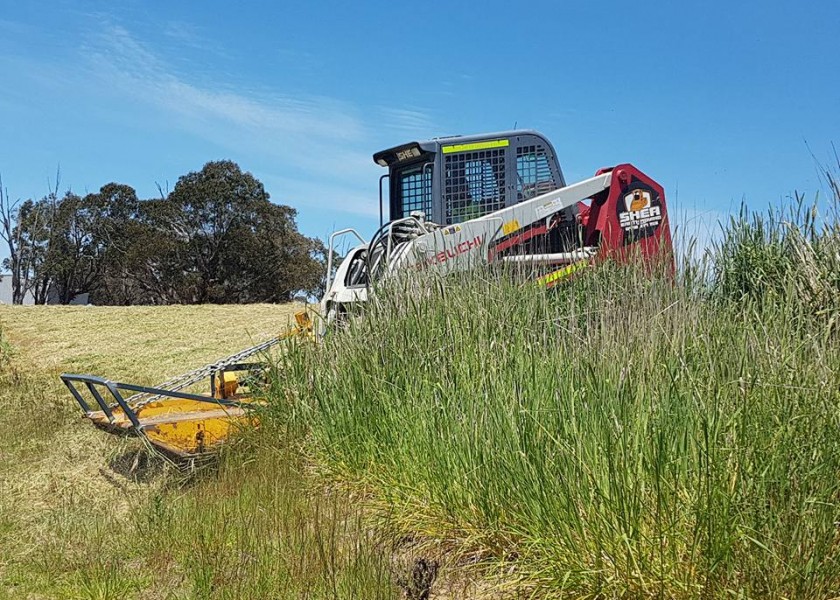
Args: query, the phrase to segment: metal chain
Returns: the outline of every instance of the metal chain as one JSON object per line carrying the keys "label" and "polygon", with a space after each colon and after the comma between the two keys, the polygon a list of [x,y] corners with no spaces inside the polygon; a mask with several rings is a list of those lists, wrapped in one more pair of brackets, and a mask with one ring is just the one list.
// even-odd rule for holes
{"label": "metal chain", "polygon": [[[270,348],[286,338],[289,334],[284,334],[252,347],[248,348],[228,357],[186,373],[177,376],[154,387],[170,391],[176,391],[181,390],[205,379],[229,365],[234,364],[257,353]],[[151,394],[140,392],[127,398],[125,402],[136,411],[156,400],[165,397],[165,394]],[[109,408],[116,408],[118,404],[114,403]]]}

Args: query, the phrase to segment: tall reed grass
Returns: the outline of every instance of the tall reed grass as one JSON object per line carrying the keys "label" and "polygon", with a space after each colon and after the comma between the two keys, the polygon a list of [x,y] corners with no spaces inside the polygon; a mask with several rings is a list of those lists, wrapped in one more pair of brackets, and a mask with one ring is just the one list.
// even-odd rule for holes
{"label": "tall reed grass", "polygon": [[366,486],[397,529],[450,545],[523,589],[544,595],[698,597],[828,597],[840,594],[840,349],[836,334],[840,237],[837,224],[800,207],[800,220],[744,214],[728,223],[705,268],[695,265],[673,278],[609,264],[596,267],[549,293],[493,270],[439,280],[407,282],[379,291],[374,301],[317,349],[295,348],[281,365],[285,384],[274,396],[272,419],[309,430],[314,450],[337,477]]}
{"label": "tall reed grass", "polygon": [[714,248],[713,293],[721,299],[739,301],[746,300],[759,304],[773,304],[798,312],[832,320],[840,309],[840,220],[837,213],[840,203],[836,200],[828,206],[827,214],[819,214],[818,203],[806,204],[801,196],[797,196],[791,205],[778,209],[770,209],[765,213],[752,214],[743,207],[739,215],[731,217],[720,243]]}

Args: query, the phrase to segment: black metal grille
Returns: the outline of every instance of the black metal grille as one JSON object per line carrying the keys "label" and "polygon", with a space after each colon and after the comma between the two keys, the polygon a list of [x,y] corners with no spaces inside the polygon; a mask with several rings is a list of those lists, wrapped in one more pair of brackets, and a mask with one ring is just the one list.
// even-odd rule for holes
{"label": "black metal grille", "polygon": [[481,151],[460,153],[447,155],[445,159],[446,179],[444,192],[445,214],[447,224],[457,223],[481,216],[505,207],[505,149],[501,148]]}
{"label": "black metal grille", "polygon": [[541,194],[557,189],[561,185],[554,178],[545,149],[541,144],[526,146],[521,146],[517,148],[516,166],[517,170],[517,193],[519,202],[529,199]]}
{"label": "black metal grille", "polygon": [[427,164],[406,169],[398,174],[398,185],[400,217],[408,217],[412,211],[423,211],[427,218],[431,218],[432,183],[432,164]]}

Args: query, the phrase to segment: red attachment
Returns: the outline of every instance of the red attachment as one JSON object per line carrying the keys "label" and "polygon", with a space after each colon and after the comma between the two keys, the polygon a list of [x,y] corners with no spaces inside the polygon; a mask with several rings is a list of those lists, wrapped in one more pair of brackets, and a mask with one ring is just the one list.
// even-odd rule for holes
{"label": "red attachment", "polygon": [[665,260],[669,262],[673,271],[674,261],[673,250],[664,191],[661,185],[630,164],[622,164],[611,168],[600,169],[597,174],[612,172],[612,178],[609,188],[591,200],[586,222],[585,245],[599,247],[597,260],[611,259],[625,262],[636,256],[649,264]]}

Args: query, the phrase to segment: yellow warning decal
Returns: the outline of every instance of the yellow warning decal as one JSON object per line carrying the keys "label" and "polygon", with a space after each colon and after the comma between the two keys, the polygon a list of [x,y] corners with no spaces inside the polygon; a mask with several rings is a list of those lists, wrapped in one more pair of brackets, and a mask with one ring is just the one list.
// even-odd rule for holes
{"label": "yellow warning decal", "polygon": [[510,234],[520,229],[520,225],[518,220],[514,219],[504,223],[502,227],[502,232],[505,236]]}
{"label": "yellow warning decal", "polygon": [[569,276],[585,267],[589,264],[587,260],[583,260],[572,264],[553,272],[539,278],[536,281],[539,286],[549,287],[558,281]]}
{"label": "yellow warning decal", "polygon": [[500,139],[481,142],[443,146],[441,151],[445,154],[471,151],[505,147],[509,146],[509,139]]}

